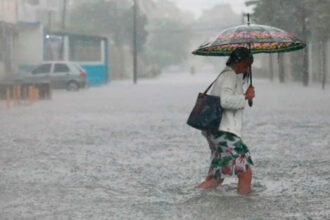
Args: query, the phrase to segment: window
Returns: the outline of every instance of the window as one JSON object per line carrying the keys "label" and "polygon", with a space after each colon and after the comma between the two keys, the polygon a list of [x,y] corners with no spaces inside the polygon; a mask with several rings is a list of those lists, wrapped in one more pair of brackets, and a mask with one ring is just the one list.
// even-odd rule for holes
{"label": "window", "polygon": [[101,44],[100,40],[96,40],[87,38],[83,38],[71,37],[70,40],[70,60],[73,61],[101,61]]}
{"label": "window", "polygon": [[70,70],[66,64],[55,64],[54,74],[55,73],[65,73],[70,72]]}
{"label": "window", "polygon": [[33,69],[32,74],[44,74],[49,73],[51,68],[51,64],[44,64],[38,67],[34,70]]}
{"label": "window", "polygon": [[48,61],[58,61],[63,60],[64,46],[64,39],[62,36],[52,35],[47,35],[45,41],[45,60]]}

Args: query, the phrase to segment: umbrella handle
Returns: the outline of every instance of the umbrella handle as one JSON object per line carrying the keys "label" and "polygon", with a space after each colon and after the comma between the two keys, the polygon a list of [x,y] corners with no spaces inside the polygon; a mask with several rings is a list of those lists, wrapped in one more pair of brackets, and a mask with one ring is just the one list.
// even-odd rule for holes
{"label": "umbrella handle", "polygon": [[[250,79],[250,86],[252,86],[252,66],[250,63],[250,66],[248,70]],[[252,107],[253,105],[253,101],[254,100],[250,99],[248,101],[249,106]]]}

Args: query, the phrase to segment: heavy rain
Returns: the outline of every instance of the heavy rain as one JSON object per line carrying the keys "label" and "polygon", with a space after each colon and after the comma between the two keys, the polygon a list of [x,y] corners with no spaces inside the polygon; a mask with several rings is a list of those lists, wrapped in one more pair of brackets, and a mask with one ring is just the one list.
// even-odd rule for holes
{"label": "heavy rain", "polygon": [[[330,219],[330,94],[329,90],[330,18],[330,0],[96,0],[0,0],[0,219],[151,219],[235,219],[239,220],[276,219]],[[222,102],[222,108],[228,112],[244,112],[241,134],[221,129],[226,119],[222,119],[218,132],[232,135],[243,140],[254,162],[245,169],[252,169],[251,191],[243,195],[239,190],[240,175],[236,175],[235,158],[232,166],[214,164],[212,144],[196,129],[186,124],[199,92],[203,92],[217,77],[227,65],[234,70],[241,60],[230,66],[227,61],[236,47],[246,47],[255,59],[245,74],[243,99],[253,99],[252,105],[246,100],[243,108],[227,110]],[[197,187],[221,174],[223,183],[210,188]],[[252,81],[253,74],[253,97],[244,93]],[[220,174],[211,175],[207,172],[221,165]],[[225,177],[224,168],[228,166],[233,171],[231,177]]]}

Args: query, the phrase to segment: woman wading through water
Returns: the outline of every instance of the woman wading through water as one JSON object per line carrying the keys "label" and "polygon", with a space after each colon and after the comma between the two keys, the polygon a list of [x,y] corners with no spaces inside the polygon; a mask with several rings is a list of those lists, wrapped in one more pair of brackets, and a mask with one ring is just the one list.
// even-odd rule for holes
{"label": "woman wading through water", "polygon": [[231,176],[236,174],[238,178],[237,192],[242,195],[248,195],[251,191],[252,172],[251,167],[253,164],[248,147],[243,142],[241,139],[241,133],[243,114],[244,108],[247,100],[253,99],[255,95],[254,87],[250,86],[245,93],[243,92],[244,74],[248,72],[248,69],[253,62],[253,57],[248,49],[241,47],[235,49],[231,54],[226,64],[227,66],[212,88],[211,95],[219,96],[221,100],[221,105],[223,109],[222,120],[219,128],[217,131],[209,132],[203,131],[202,133],[206,138],[209,144],[211,151],[211,164],[206,179],[197,187],[203,189],[210,188],[214,188],[220,185],[223,181],[225,176]]}

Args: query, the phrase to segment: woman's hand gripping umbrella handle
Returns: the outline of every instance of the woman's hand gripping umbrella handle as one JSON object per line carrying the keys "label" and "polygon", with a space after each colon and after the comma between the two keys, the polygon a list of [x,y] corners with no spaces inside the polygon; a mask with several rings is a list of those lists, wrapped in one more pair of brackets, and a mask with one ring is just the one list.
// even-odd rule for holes
{"label": "woman's hand gripping umbrella handle", "polygon": [[250,85],[245,94],[245,100],[246,98],[249,102],[249,103],[250,108],[253,104],[253,99],[255,96],[255,91],[253,86],[251,85]]}

